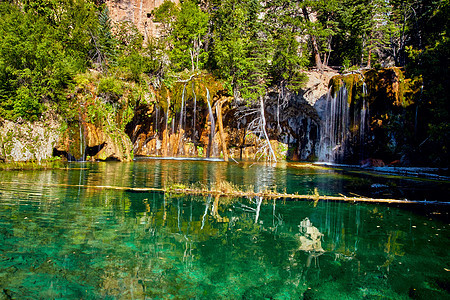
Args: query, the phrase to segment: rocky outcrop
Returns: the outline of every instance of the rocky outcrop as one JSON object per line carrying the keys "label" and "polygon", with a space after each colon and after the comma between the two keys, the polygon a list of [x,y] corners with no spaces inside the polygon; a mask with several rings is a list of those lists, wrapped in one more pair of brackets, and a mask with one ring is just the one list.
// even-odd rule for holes
{"label": "rocky outcrop", "polygon": [[317,71],[306,71],[305,73],[308,77],[308,81],[302,89],[300,93],[301,97],[309,104],[317,109],[316,105],[315,107],[316,102],[326,98],[329,90],[329,84],[331,79],[338,74],[338,72],[327,70],[321,72]]}
{"label": "rocky outcrop", "polygon": [[[159,37],[158,23],[153,22],[153,16],[152,11],[163,3],[166,0],[107,0],[106,4],[109,10],[109,15],[114,22],[129,22],[133,23],[144,37],[144,43],[151,37]],[[177,3],[180,2],[176,0],[171,2]]]}
{"label": "rocky outcrop", "polygon": [[62,137],[55,149],[54,154],[57,155],[63,155],[69,160],[99,160],[103,161],[108,160],[127,161],[132,160],[133,156],[132,151],[132,145],[129,138],[125,133],[118,130],[115,132],[109,132],[90,123],[84,123],[80,124],[75,124],[66,129],[62,134]]}
{"label": "rocky outcrop", "polygon": [[81,125],[81,132],[79,124],[76,124],[64,129],[65,125],[53,118],[48,118],[48,120],[31,123],[27,122],[16,123],[8,120],[2,120],[0,124],[0,161],[12,162],[13,161],[40,161],[51,158],[53,156],[63,156],[70,160],[85,160],[88,158],[92,160],[110,160],[127,161],[133,158],[131,141],[127,135],[123,132],[108,132],[92,124],[86,123]]}
{"label": "rocky outcrop", "polygon": [[[266,159],[269,155],[268,149],[272,148],[278,160],[286,159],[297,160],[315,160],[319,141],[321,119],[314,106],[317,99],[326,98],[330,78],[338,73],[329,72],[308,72],[309,80],[303,90],[297,93],[278,87],[271,88],[264,99],[264,106],[267,132],[270,140],[270,147],[256,120],[260,117],[260,106],[250,107],[247,102],[237,103],[230,97],[226,96],[226,91],[209,75],[203,75],[193,79],[191,83],[172,86],[170,90],[161,89],[158,93],[157,102],[140,106],[136,109],[133,120],[127,126],[126,130],[132,141],[135,154],[145,156],[224,157],[229,154],[232,159]],[[223,137],[220,137],[220,123],[223,124]],[[169,115],[166,109],[170,103]],[[218,111],[222,112],[222,118],[219,117]],[[212,109],[207,108],[210,101]],[[211,123],[211,114],[215,122]],[[226,154],[221,150],[225,146]],[[206,91],[209,91],[209,101]]]}
{"label": "rocky outcrop", "polygon": [[274,139],[286,145],[288,149],[286,158],[290,160],[315,160],[315,149],[318,142],[319,133],[320,119],[317,113],[301,94],[296,94],[286,91],[282,93],[275,91],[269,94],[265,102],[267,114],[267,130],[272,139]]}
{"label": "rocky outcrop", "polygon": [[[316,102],[315,107],[326,108],[318,110],[321,119],[320,146],[318,157],[323,161],[339,163],[361,164],[367,166],[380,165],[382,161],[406,161],[415,157],[420,149],[420,143],[417,148],[411,146],[417,144],[416,140],[418,104],[414,99],[418,99],[417,94],[421,92],[421,81],[406,78],[404,72],[401,68],[385,68],[387,69],[361,71],[335,76],[330,81],[330,91],[329,96]],[[376,161],[369,159],[376,156]]]}
{"label": "rocky outcrop", "polygon": [[50,117],[45,121],[41,121],[32,123],[28,122],[15,123],[11,121],[5,120],[0,120],[0,155],[3,161],[40,161],[52,157],[53,149],[59,139],[60,133],[59,129],[60,123],[56,120]]}

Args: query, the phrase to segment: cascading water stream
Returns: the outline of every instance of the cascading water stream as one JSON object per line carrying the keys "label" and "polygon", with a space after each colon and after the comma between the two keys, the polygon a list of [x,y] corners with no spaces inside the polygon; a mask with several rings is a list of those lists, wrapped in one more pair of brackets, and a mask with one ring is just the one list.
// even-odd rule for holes
{"label": "cascading water stream", "polygon": [[182,93],[182,100],[180,114],[179,126],[178,131],[179,135],[178,146],[177,152],[182,154],[184,154],[179,151],[183,149],[182,145],[182,141],[185,130],[183,127],[184,114],[185,104],[185,97],[186,85],[185,83]]}
{"label": "cascading water stream", "polygon": [[165,129],[167,132],[169,128],[168,128],[169,112],[170,102],[170,98],[167,99],[167,104],[166,119]]}
{"label": "cascading water stream", "polygon": [[154,105],[155,109],[155,115],[154,132],[154,136],[156,140],[156,154],[158,154],[158,153],[161,148],[161,142],[159,132],[159,110],[160,110],[156,104]]}
{"label": "cascading water stream", "polygon": [[[322,125],[320,133],[320,142],[318,156],[320,161],[335,163],[355,163],[363,160],[367,158],[367,137],[369,133],[369,109],[367,85],[362,77],[362,81],[358,81],[351,85],[348,85],[344,82],[340,88],[331,96],[331,87],[327,97],[327,105],[324,112]],[[350,90],[355,96],[350,98]]]}
{"label": "cascading water stream", "polygon": [[195,143],[196,139],[196,116],[197,102],[197,98],[196,96],[194,83],[192,80],[191,84],[192,86],[192,90],[194,97],[194,101],[193,118],[192,128],[193,132],[192,137],[192,142]]}
{"label": "cascading water stream", "polygon": [[159,109],[156,105],[155,103],[155,124],[154,126],[156,135],[158,135],[159,128],[158,124],[159,116]]}
{"label": "cascading water stream", "polygon": [[321,140],[319,154],[319,160],[326,162],[341,162],[345,153],[346,144],[349,134],[349,105],[347,88],[344,84],[335,95],[331,96],[330,92],[328,93],[327,106],[324,123],[321,130]]}
{"label": "cascading water stream", "polygon": [[[83,122],[82,121],[80,116],[79,123],[79,130],[80,148],[80,161],[85,161],[85,148],[86,150],[85,143],[85,139]],[[82,128],[83,126],[83,130]]]}
{"label": "cascading water stream", "polygon": [[360,158],[361,160],[365,158],[365,153],[364,148],[366,140],[366,133],[368,126],[367,121],[368,123],[369,109],[367,99],[367,87],[365,83],[366,82],[363,82],[362,89],[362,105],[360,113],[359,128],[359,132],[360,154]]}
{"label": "cascading water stream", "polygon": [[215,127],[215,123],[212,109],[210,101],[210,95],[209,90],[206,86],[207,96],[207,103],[209,111],[210,127],[210,139],[208,144],[207,157],[210,157],[211,155],[211,149],[213,150],[212,153],[213,151],[212,155],[214,156],[214,145]]}
{"label": "cascading water stream", "polygon": [[167,151],[169,146],[169,137],[168,139],[169,134],[169,130],[168,126],[169,126],[168,122],[169,122],[170,101],[170,97],[168,97],[167,100],[167,104],[166,121],[164,135],[163,139],[165,140],[163,155],[167,155]]}
{"label": "cascading water stream", "polygon": [[173,135],[175,132],[175,128],[176,116],[174,112],[172,123],[172,127],[171,132]]}

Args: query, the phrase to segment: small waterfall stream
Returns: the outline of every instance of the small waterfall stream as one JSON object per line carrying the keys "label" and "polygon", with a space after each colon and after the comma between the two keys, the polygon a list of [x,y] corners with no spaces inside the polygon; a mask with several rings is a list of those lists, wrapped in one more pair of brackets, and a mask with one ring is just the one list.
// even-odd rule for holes
{"label": "small waterfall stream", "polygon": [[80,143],[80,161],[85,161],[85,158],[84,135],[82,132],[82,124],[81,121],[79,125]]}
{"label": "small waterfall stream", "polygon": [[368,121],[369,113],[369,106],[367,100],[367,87],[365,83],[365,81],[362,86],[362,105],[360,113],[359,126],[359,132],[360,154],[360,160],[366,159],[365,154],[365,142],[366,144],[367,131],[369,127]]}
{"label": "small waterfall stream", "polygon": [[154,126],[155,130],[155,133],[158,134],[159,130],[159,109],[157,105],[155,103],[155,122]]}
{"label": "small waterfall stream", "polygon": [[192,129],[193,133],[192,134],[192,140],[195,144],[196,138],[196,121],[197,99],[195,91],[195,86],[193,81],[191,82],[192,88],[192,90],[194,98],[193,118]]}
{"label": "small waterfall stream", "polygon": [[[215,123],[212,109],[210,101],[210,93],[208,88],[206,86],[207,96],[207,103],[209,112],[210,128],[210,137],[208,145],[207,156],[207,157],[214,156],[215,152],[214,149],[215,149],[214,145],[215,127]],[[212,149],[212,153],[211,151]]]}
{"label": "small waterfall stream", "polygon": [[163,139],[164,145],[163,153],[161,153],[165,156],[167,156],[169,147],[169,120],[170,102],[170,97],[167,97],[167,106],[166,117],[166,121],[164,135]]}
{"label": "small waterfall stream", "polygon": [[182,142],[185,130],[185,126],[183,126],[183,121],[185,117],[185,101],[186,83],[183,88],[182,95],[182,99],[180,113],[180,117],[178,129],[179,138],[178,139],[178,146],[177,153],[182,154],[183,154],[182,151],[183,147],[182,146]]}

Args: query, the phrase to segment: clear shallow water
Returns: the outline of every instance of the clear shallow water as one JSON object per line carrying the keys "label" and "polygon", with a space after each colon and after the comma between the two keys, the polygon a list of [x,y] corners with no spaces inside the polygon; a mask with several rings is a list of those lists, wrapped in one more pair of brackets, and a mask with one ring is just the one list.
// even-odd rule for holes
{"label": "clear shallow water", "polygon": [[342,170],[321,170],[297,165],[229,164],[218,162],[153,160],[122,163],[69,164],[69,170],[0,172],[0,298],[34,299],[38,298],[131,299],[173,298],[226,299],[347,299],[376,298],[403,299],[414,298],[445,299],[449,297],[450,271],[448,205],[396,206],[319,202],[316,207],[310,202],[276,201],[263,202],[259,216],[253,211],[257,204],[250,199],[216,199],[208,197],[179,196],[173,197],[159,193],[141,193],[65,185],[145,187],[160,187],[169,182],[193,183],[200,182],[206,185],[215,181],[226,180],[241,185],[253,185],[255,191],[269,185],[281,191],[310,193],[316,186],[321,194],[353,193],[384,197],[401,195],[409,198],[448,201],[448,184],[358,173]]}

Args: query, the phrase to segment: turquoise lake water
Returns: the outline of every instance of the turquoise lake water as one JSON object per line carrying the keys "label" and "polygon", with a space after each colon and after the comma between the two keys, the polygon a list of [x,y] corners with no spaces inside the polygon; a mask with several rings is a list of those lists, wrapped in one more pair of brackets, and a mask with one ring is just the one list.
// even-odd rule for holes
{"label": "turquoise lake water", "polygon": [[321,201],[316,204],[306,201],[264,200],[257,214],[258,199],[213,198],[209,196],[172,196],[158,192],[135,192],[128,190],[100,189],[95,186],[144,187],[162,187],[169,183],[198,184],[205,186],[221,181],[227,181],[242,187],[251,185],[256,192],[266,187],[290,193],[309,194],[316,188],[321,195],[359,195],[372,197],[449,202],[449,183],[364,173],[355,170],[323,169],[300,164],[225,163],[221,162],[162,160],[147,159],[128,163],[69,163],[67,170],[31,171],[0,171],[0,299],[332,299],[450,299],[449,204],[384,205]]}

